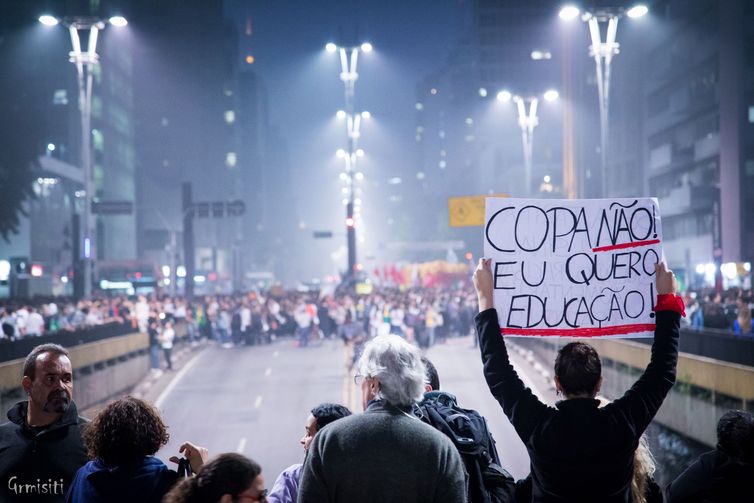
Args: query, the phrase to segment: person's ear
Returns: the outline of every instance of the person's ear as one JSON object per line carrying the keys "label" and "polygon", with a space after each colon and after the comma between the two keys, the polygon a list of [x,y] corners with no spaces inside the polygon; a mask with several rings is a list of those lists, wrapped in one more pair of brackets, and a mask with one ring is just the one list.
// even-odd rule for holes
{"label": "person's ear", "polygon": [[594,394],[595,396],[599,394],[601,389],[601,387],[603,380],[601,375],[600,377],[595,388]]}
{"label": "person's ear", "polygon": [[32,380],[29,376],[24,376],[21,383],[25,393],[30,396],[31,392]]}
{"label": "person's ear", "polygon": [[424,391],[425,393],[433,391],[433,389],[431,385],[429,384],[425,384],[424,389]]}
{"label": "person's ear", "polygon": [[562,393],[562,387],[560,383],[559,379],[556,375],[554,378],[555,388],[557,393],[560,394]]}

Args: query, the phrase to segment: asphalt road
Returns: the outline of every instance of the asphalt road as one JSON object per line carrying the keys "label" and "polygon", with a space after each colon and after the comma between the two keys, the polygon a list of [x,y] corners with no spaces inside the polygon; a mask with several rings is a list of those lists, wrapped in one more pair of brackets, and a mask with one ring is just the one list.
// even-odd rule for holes
{"label": "asphalt road", "polygon": [[[166,462],[182,442],[188,440],[208,448],[211,455],[227,452],[240,452],[260,462],[269,488],[283,468],[303,460],[303,450],[299,441],[304,432],[304,422],[311,407],[325,401],[349,404],[354,412],[361,412],[360,391],[353,386],[346,366],[344,349],[340,341],[327,341],[305,348],[297,348],[292,340],[282,340],[267,346],[229,349],[210,346],[189,357],[175,373],[165,378],[167,385],[158,386],[144,397],[155,403],[162,412],[171,436],[170,441],[157,455]],[[472,338],[455,338],[430,349],[427,355],[437,367],[443,389],[456,394],[462,407],[476,409],[486,417],[504,466],[518,479],[528,473],[529,460],[525,450],[499,405],[490,394],[484,381],[478,349],[472,347]],[[543,393],[547,392],[545,381],[521,358],[515,355],[514,363],[529,376],[529,384]]]}

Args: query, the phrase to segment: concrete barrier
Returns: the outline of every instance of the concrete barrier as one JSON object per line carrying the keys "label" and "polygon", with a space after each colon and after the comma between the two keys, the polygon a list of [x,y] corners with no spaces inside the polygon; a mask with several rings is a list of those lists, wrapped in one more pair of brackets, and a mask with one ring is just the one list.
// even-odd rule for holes
{"label": "concrete barrier", "polygon": [[[73,368],[73,378],[74,386],[73,397],[79,410],[84,410],[122,393],[136,385],[149,372],[149,339],[146,333],[133,333],[68,348]],[[27,399],[20,384],[22,376],[24,359],[20,358],[0,364],[0,412],[3,416],[0,422],[5,422],[5,413],[15,402]]]}

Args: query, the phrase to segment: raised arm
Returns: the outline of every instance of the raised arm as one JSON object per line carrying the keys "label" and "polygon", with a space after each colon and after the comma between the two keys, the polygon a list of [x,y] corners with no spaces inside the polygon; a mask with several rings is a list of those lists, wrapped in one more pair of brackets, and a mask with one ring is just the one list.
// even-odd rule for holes
{"label": "raised arm", "polygon": [[631,422],[638,436],[643,432],[659,409],[665,397],[675,383],[680,327],[680,317],[685,314],[682,299],[676,294],[677,284],[673,271],[668,270],[663,262],[656,265],[656,286],[658,294],[657,303],[655,307],[656,323],[655,336],[651,351],[651,359],[645,371],[635,384],[619,399],[611,405],[622,411]]}
{"label": "raised arm", "polygon": [[526,442],[542,416],[546,413],[547,408],[523,383],[510,363],[506,347],[501,333],[496,311],[493,306],[493,282],[491,270],[491,259],[480,259],[473,278],[480,311],[475,318],[476,327],[483,363],[485,379],[492,394],[502,406],[503,410],[524,442]]}

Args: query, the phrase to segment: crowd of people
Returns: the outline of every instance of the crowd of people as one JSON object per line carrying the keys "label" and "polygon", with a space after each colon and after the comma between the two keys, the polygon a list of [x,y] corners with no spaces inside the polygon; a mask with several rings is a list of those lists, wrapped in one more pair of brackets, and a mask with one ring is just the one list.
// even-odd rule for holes
{"label": "crowd of people", "polygon": [[[9,422],[0,426],[0,501],[133,502],[346,502],[619,502],[624,503],[749,501],[754,471],[754,414],[732,410],[719,419],[717,448],[694,461],[678,478],[662,489],[653,481],[654,462],[642,435],[675,382],[681,319],[686,313],[672,273],[659,264],[656,273],[656,330],[649,365],[633,386],[612,403],[599,399],[602,377],[600,357],[592,346],[578,341],[561,347],[554,365],[554,384],[562,399],[554,407],[543,403],[524,385],[509,360],[493,304],[490,261],[482,260],[474,274],[475,295],[471,299],[461,291],[432,295],[419,292],[352,298],[315,307],[301,295],[278,300],[253,296],[209,300],[194,311],[183,302],[164,301],[159,305],[141,298],[128,308],[137,324],[146,330],[159,319],[165,328],[178,321],[210,319],[221,344],[257,343],[260,339],[237,326],[236,311],[247,309],[259,315],[261,333],[278,330],[271,324],[290,315],[301,345],[312,338],[315,331],[353,341],[357,332],[365,342],[353,366],[354,382],[361,390],[363,413],[355,414],[342,405],[325,403],[314,406],[304,420],[304,459],[280,473],[268,492],[260,464],[237,453],[211,453],[193,442],[185,442],[170,461],[177,466],[170,468],[154,456],[168,440],[167,428],[155,407],[142,400],[126,396],[107,405],[91,422],[79,416],[73,398],[73,371],[68,350],[52,342],[36,347],[25,360],[21,384],[28,398],[8,411]],[[453,324],[454,315],[461,331],[475,325],[486,382],[529,452],[531,475],[516,482],[499,464],[499,455],[478,413],[459,407],[462,399],[441,388],[437,370],[419,348],[448,332],[436,328]],[[335,322],[327,334],[326,316]],[[474,313],[465,311],[473,303]]]}
{"label": "crowd of people", "polygon": [[[75,331],[108,324],[129,324],[135,329],[146,331],[152,317],[162,327],[166,321],[171,323],[178,336],[188,335],[192,341],[200,337],[217,340],[226,347],[242,344],[254,345],[269,342],[281,335],[295,335],[304,346],[311,338],[339,336],[350,340],[382,333],[406,334],[424,349],[452,334],[466,333],[471,323],[475,299],[470,288],[445,291],[432,288],[413,288],[405,291],[390,289],[375,290],[372,294],[359,296],[333,295],[320,296],[289,291],[277,296],[257,292],[224,296],[204,296],[188,302],[180,297],[120,296],[78,301],[57,298],[34,302],[0,304],[0,342],[50,334],[60,331]],[[713,291],[688,291],[682,294],[689,314],[682,322],[682,326],[698,330],[716,330],[729,331],[740,336],[754,337],[754,296],[751,290],[735,288],[721,294]]]}

